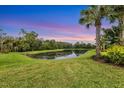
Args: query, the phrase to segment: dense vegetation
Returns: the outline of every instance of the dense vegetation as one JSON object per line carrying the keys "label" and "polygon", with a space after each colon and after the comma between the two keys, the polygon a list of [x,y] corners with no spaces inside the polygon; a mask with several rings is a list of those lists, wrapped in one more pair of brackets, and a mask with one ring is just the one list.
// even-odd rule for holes
{"label": "dense vegetation", "polygon": [[95,48],[95,45],[88,43],[88,44],[81,42],[82,43],[78,42],[74,44],[73,44],[66,42],[61,42],[53,40],[43,40],[42,38],[38,38],[38,34],[35,32],[34,31],[28,32],[23,29],[21,29],[20,36],[21,37],[15,37],[17,38],[10,36],[8,36],[4,31],[0,31],[0,52],[22,52],[27,51],[42,50],[58,49],[78,48]]}
{"label": "dense vegetation", "polygon": [[21,37],[17,37],[7,36],[6,33],[5,33],[2,31],[0,31],[0,39],[1,37],[0,42],[0,48],[1,52],[11,52],[13,51],[18,52],[29,51],[40,50],[59,49],[68,48],[72,48],[72,44],[71,43],[63,42],[57,42],[54,40],[43,40],[42,38],[38,38],[38,34],[35,32],[34,31],[28,32],[23,29],[21,29],[20,36]]}
{"label": "dense vegetation", "polygon": [[108,48],[112,46],[110,45],[121,45],[120,42],[120,38],[119,37],[120,31],[119,27],[115,26],[112,26],[112,28],[106,29],[103,28],[102,33],[104,33],[100,36],[102,36],[100,40],[101,42],[100,41],[101,47],[101,51],[103,51]]}
{"label": "dense vegetation", "polygon": [[115,64],[124,64],[124,47],[117,45],[113,46],[111,46],[111,47],[107,49],[103,52],[100,54],[104,57],[109,59],[107,60],[110,60],[110,62],[113,62]]}
{"label": "dense vegetation", "polygon": [[[124,9],[124,6],[107,6],[101,5],[103,6],[91,6],[86,10],[82,10],[81,13],[81,17],[79,22],[84,25],[85,24],[88,28],[92,25],[96,27],[96,57],[99,58],[101,58],[99,57],[103,55],[100,55],[103,50],[106,55],[107,53],[107,56],[103,56],[107,58],[112,62],[118,64],[122,64],[124,59],[124,55],[123,51],[124,53],[123,47],[124,49],[124,11],[123,13]],[[102,28],[102,23],[103,19],[106,19],[112,23],[116,22],[117,26],[112,26],[112,27],[108,29],[104,28]],[[116,48],[117,46],[115,45],[119,45],[120,46],[118,50]],[[114,45],[116,46],[113,46]]]}

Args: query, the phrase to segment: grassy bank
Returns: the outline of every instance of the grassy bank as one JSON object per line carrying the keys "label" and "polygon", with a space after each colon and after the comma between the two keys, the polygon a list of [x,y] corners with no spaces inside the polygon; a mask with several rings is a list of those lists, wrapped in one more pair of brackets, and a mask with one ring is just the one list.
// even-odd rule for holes
{"label": "grassy bank", "polygon": [[[0,54],[0,87],[124,87],[124,82],[123,84],[124,78],[124,69],[119,67],[117,67],[110,65],[97,62],[91,59],[91,56],[95,54],[95,50],[91,50],[89,51],[77,58],[68,59],[58,60],[47,60],[33,59],[19,53]],[[37,53],[37,52],[28,52],[31,53]],[[59,51],[63,51],[61,50],[56,50]],[[47,52],[49,51],[45,51],[43,52]],[[40,52],[42,51],[39,51],[38,53]]]}
{"label": "grassy bank", "polygon": [[25,52],[21,52],[19,53],[26,54],[35,54],[40,53],[51,52],[55,52],[59,51],[57,52],[65,50],[63,49],[56,49],[54,50],[48,50],[36,51],[31,51]]}

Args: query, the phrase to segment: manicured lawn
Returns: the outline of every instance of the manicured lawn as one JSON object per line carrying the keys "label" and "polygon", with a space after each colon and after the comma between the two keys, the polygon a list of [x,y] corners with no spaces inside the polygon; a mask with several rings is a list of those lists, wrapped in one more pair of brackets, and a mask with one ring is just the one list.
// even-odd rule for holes
{"label": "manicured lawn", "polygon": [[[56,88],[61,87],[59,88],[66,87],[64,88],[69,87],[93,87],[124,87],[124,68],[122,68],[106,64],[98,62],[96,62],[90,58],[91,56],[95,54],[95,50],[91,50],[89,51],[77,58],[68,59],[58,60],[47,60],[33,59],[19,53],[0,54],[0,87],[44,87],[48,87]],[[33,52],[31,53],[35,53],[37,52]],[[49,51],[44,51],[47,52]]]}

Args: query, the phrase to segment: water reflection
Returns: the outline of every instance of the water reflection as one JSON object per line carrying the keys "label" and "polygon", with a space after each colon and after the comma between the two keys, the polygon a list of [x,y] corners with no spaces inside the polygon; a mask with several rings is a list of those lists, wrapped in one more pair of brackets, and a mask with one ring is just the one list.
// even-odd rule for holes
{"label": "water reflection", "polygon": [[87,50],[63,50],[65,51],[51,52],[44,53],[34,54],[28,54],[27,56],[34,58],[41,59],[53,59],[57,60],[69,58],[74,58],[80,55],[85,53]]}

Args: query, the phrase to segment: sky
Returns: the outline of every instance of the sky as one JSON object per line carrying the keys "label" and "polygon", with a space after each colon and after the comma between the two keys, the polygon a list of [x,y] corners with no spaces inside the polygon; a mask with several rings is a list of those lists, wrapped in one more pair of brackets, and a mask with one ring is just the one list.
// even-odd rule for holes
{"label": "sky", "polygon": [[[14,36],[18,36],[21,28],[23,28],[27,31],[34,31],[38,33],[39,34],[39,38],[50,39],[54,39],[58,41],[71,42],[81,41],[88,42],[95,42],[95,27],[90,27],[92,28],[88,29],[83,25],[80,25],[79,22],[80,15],[80,11],[83,10],[87,9],[89,6],[77,5],[41,5],[40,6],[36,5],[31,6],[27,5],[23,6],[14,6],[10,5],[12,6],[0,6],[0,28],[4,30],[9,35]],[[103,27],[109,28],[110,26],[110,24],[105,20],[103,20]]]}

